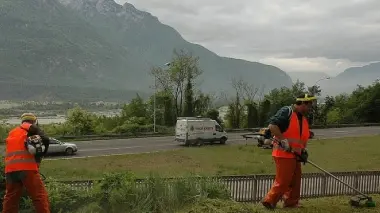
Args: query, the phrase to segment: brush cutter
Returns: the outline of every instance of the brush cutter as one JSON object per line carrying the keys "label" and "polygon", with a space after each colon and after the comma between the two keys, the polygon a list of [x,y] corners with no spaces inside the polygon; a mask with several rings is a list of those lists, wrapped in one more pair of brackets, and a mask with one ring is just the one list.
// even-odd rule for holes
{"label": "brush cutter", "polygon": [[[355,191],[355,192],[360,194],[350,198],[349,204],[354,207],[376,207],[376,204],[371,197],[363,193],[357,189],[348,184],[329,172],[319,166],[311,161],[307,159],[303,159],[303,157],[299,154],[291,150],[289,151],[294,154],[301,159],[304,163],[308,163],[339,182],[340,183]],[[275,138],[271,137],[272,140],[276,142],[281,146],[283,147],[281,142]],[[260,134],[263,136],[268,138],[268,134]]]}
{"label": "brush cutter", "polygon": [[[376,205],[372,198],[372,197],[369,196],[363,193],[345,182],[341,180],[334,175],[322,168],[317,165],[311,161],[310,160],[306,160],[306,163],[308,163],[336,180],[342,184],[353,190],[359,194],[353,197],[351,197],[349,204],[354,207],[375,207]],[[360,203],[363,201],[365,201],[364,203]],[[295,154],[299,156],[296,152]]]}
{"label": "brush cutter", "polygon": [[46,176],[41,173],[39,173],[43,182],[44,181],[46,180]]}
{"label": "brush cutter", "polygon": [[[374,207],[377,205],[376,204],[371,197],[363,193],[357,189],[348,184],[329,172],[319,166],[311,161],[307,159],[303,159],[303,157],[299,154],[291,150],[290,152],[291,152],[301,159],[304,163],[308,163],[339,182],[340,183],[344,185],[353,190],[359,194],[353,197],[351,197],[349,204],[354,207]],[[281,146],[282,146],[281,142],[275,138],[271,138],[276,142]]]}

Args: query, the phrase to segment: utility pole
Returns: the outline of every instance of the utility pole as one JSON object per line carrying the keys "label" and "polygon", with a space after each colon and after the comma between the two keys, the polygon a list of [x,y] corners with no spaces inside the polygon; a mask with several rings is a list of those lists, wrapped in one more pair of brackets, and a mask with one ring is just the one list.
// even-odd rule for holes
{"label": "utility pole", "polygon": [[156,85],[156,76],[154,76],[154,133],[156,133],[156,90],[157,92]]}

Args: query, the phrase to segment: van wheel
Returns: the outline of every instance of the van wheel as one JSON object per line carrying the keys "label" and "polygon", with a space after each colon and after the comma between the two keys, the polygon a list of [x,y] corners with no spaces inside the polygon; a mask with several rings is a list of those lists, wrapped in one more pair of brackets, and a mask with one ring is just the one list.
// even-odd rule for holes
{"label": "van wheel", "polygon": [[196,143],[197,146],[203,146],[204,144],[203,140],[199,139],[198,139]]}
{"label": "van wheel", "polygon": [[220,144],[225,144],[227,140],[227,138],[226,137],[222,137],[220,140]]}

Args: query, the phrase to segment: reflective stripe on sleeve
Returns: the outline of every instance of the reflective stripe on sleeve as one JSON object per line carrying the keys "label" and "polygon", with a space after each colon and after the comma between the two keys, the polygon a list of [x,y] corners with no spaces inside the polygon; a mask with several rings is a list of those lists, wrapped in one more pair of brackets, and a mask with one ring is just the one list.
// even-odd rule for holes
{"label": "reflective stripe on sleeve", "polygon": [[9,165],[19,163],[35,163],[37,162],[33,159],[16,159],[14,160],[10,160],[5,163],[5,165]]}

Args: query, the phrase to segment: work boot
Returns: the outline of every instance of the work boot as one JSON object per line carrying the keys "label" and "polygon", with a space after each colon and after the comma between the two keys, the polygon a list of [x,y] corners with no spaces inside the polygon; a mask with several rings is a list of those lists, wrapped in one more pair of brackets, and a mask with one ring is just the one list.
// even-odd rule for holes
{"label": "work boot", "polygon": [[276,206],[271,204],[268,202],[262,201],[264,202],[261,202],[264,207],[269,210],[273,210],[277,207]]}

